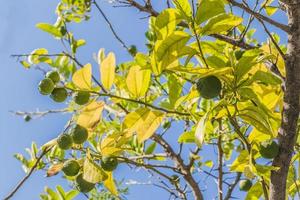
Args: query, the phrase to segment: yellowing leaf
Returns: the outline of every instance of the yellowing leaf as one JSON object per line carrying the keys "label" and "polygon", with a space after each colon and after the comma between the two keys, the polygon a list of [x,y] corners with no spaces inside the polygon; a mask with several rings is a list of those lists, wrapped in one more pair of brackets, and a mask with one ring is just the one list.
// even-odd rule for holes
{"label": "yellowing leaf", "polygon": [[257,143],[258,143],[269,140],[270,138],[271,140],[271,136],[270,134],[266,134],[257,130],[258,129],[254,128],[249,135],[249,137],[248,138],[250,143],[256,142]]}
{"label": "yellowing leaf", "polygon": [[73,83],[79,88],[85,90],[89,90],[91,88],[92,80],[92,68],[91,64],[87,64],[82,68],[80,69],[75,72],[72,78]]}
{"label": "yellowing leaf", "polygon": [[59,37],[58,38],[62,37],[62,35],[59,29],[56,27],[50,24],[44,23],[40,23],[36,24],[36,27],[43,31],[48,33],[55,37]]}
{"label": "yellowing leaf", "polygon": [[100,65],[101,81],[105,89],[109,90],[114,82],[115,74],[115,66],[116,64],[115,57],[114,53],[110,52],[107,56],[107,57],[103,59]]}
{"label": "yellowing leaf", "polygon": [[49,177],[50,177],[55,175],[60,172],[63,167],[63,163],[57,163],[59,164],[55,164],[51,165],[47,171],[47,172],[46,176]]}
{"label": "yellowing leaf", "polygon": [[101,114],[104,107],[104,102],[93,102],[89,104],[84,108],[83,109],[77,120],[77,124],[78,124],[86,128],[91,128],[95,126],[95,124],[99,122],[101,118]]}
{"label": "yellowing leaf", "polygon": [[132,138],[132,134],[127,132],[115,132],[115,133],[107,135],[106,137],[101,140],[97,147],[98,151],[101,152],[102,156],[106,156],[119,155],[123,150],[122,146],[125,144],[127,144],[130,139]]}
{"label": "yellowing leaf", "polygon": [[245,200],[256,200],[261,199],[259,198],[263,195],[263,191],[261,183],[259,181],[257,182],[252,186],[248,192],[246,197]]}
{"label": "yellowing leaf", "polygon": [[139,142],[142,142],[146,140],[151,137],[159,126],[163,119],[164,115],[162,112],[157,111],[153,111],[147,108],[141,108],[137,110],[128,114],[125,118],[123,124],[123,129],[129,132],[130,133],[134,133],[136,131]]}
{"label": "yellowing leaf", "polygon": [[249,164],[249,156],[250,158],[248,151],[246,150],[242,150],[240,154],[231,165],[230,168],[231,171],[240,172],[244,172],[244,168]]}
{"label": "yellowing leaf", "polygon": [[108,177],[103,183],[104,185],[112,194],[117,196],[118,194],[117,188],[114,181],[113,174],[112,172],[109,172],[107,173]]}
{"label": "yellowing leaf", "polygon": [[276,12],[278,9],[278,7],[271,6],[267,6],[266,5],[265,10],[267,14],[267,15],[271,16],[276,13]]}
{"label": "yellowing leaf", "polygon": [[106,173],[104,171],[98,164],[94,163],[91,159],[87,157],[84,162],[83,169],[83,179],[89,182],[94,183],[98,183],[107,179],[108,177]]}
{"label": "yellowing leaf", "polygon": [[160,125],[163,120],[164,116],[164,113],[157,111],[150,111],[147,116],[143,117],[144,119],[143,125],[142,123],[137,129],[137,137],[139,142],[142,142],[148,139],[153,135],[156,130]]}
{"label": "yellowing leaf", "polygon": [[126,80],[127,87],[130,93],[134,95],[135,97],[139,97],[144,96],[148,89],[150,80],[151,73],[150,70],[141,70],[140,66],[132,66],[129,70]]}

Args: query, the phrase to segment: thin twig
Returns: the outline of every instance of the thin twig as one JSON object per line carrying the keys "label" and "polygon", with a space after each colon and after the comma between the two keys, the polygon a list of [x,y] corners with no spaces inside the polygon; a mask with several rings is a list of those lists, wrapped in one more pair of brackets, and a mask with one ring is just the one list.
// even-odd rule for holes
{"label": "thin twig", "polygon": [[245,5],[234,0],[227,0],[228,2],[234,6],[238,7],[248,13],[252,15],[256,18],[267,22],[288,33],[290,30],[289,26],[282,24],[272,19],[254,11],[250,8]]}
{"label": "thin twig", "polygon": [[31,168],[29,172],[16,186],[4,199],[4,200],[8,200],[13,197],[13,196],[26,181],[32,174],[36,168],[37,168],[40,161],[52,148],[47,148],[49,149],[44,149],[40,155],[37,159],[33,166]]}

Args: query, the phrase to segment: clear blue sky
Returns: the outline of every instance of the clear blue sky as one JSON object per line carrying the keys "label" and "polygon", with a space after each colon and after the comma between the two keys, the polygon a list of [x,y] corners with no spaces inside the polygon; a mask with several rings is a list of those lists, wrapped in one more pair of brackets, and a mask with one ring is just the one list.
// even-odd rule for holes
{"label": "clear blue sky", "polygon": [[[42,22],[54,23],[56,19],[54,11],[57,4],[58,0],[44,0],[41,4],[41,0],[20,0],[14,1],[0,0],[1,5],[0,10],[0,51],[1,69],[0,88],[2,92],[0,100],[0,156],[1,160],[0,169],[0,198],[2,199],[25,174],[24,173],[19,162],[13,158],[13,154],[20,152],[25,154],[25,148],[30,146],[33,140],[40,145],[57,136],[68,119],[68,115],[53,115],[26,123],[20,118],[9,113],[10,110],[20,110],[29,111],[37,109],[44,110],[64,107],[64,104],[60,105],[53,103],[49,98],[42,96],[38,93],[37,86],[38,82],[42,79],[41,73],[36,70],[27,71],[14,59],[9,56],[12,54],[27,53],[36,48],[44,47],[53,53],[61,51],[61,45],[50,36],[35,28],[35,23]],[[97,52],[102,46],[108,51],[112,51],[116,52],[118,63],[130,59],[127,53],[123,50],[112,35],[104,21],[98,13],[92,13],[93,17],[89,22],[77,25],[72,27],[76,34],[76,38],[85,38],[87,41],[87,46],[82,48],[79,52],[81,62],[91,62],[92,58],[92,54]],[[139,50],[144,50],[144,33],[147,28],[147,20],[141,20],[140,17],[147,16],[132,9],[112,9],[111,6],[104,1],[100,1],[102,6],[115,26],[117,31],[126,42],[128,44],[136,44]],[[30,179],[15,196],[13,199],[18,200],[33,200],[38,199],[38,195],[43,191],[44,186],[48,185],[53,188],[57,184],[61,184],[67,189],[67,185],[59,175],[52,178],[44,178],[44,172],[37,172]],[[168,195],[159,189],[148,186],[135,186],[130,189],[130,194],[127,199],[134,200],[167,199]],[[216,194],[209,189],[206,193],[206,199],[212,199]],[[140,173],[131,177],[140,180],[148,175]],[[120,167],[117,172],[121,177],[127,172],[124,168]],[[207,183],[212,184],[215,188],[215,182]],[[279,16],[276,19],[284,19]]]}

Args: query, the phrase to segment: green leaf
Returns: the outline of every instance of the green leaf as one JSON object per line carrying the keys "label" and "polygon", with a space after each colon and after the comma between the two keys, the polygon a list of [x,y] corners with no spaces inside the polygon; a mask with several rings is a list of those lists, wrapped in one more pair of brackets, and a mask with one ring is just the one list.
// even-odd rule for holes
{"label": "green leaf", "polygon": [[180,143],[195,143],[195,135],[193,131],[187,131],[189,132],[185,132],[179,136],[178,141]]}
{"label": "green leaf", "polygon": [[268,119],[268,117],[266,113],[262,110],[257,107],[253,106],[249,106],[245,108],[241,110],[240,109],[239,117],[240,117],[248,123],[253,126],[260,131],[265,133],[273,135],[273,130]]}
{"label": "green leaf", "polygon": [[159,61],[163,60],[165,57],[174,52],[176,52],[180,51],[182,47],[184,47],[191,37],[188,33],[181,31],[175,31],[169,36],[161,42],[155,47],[155,51],[158,62]]}
{"label": "green leaf", "polygon": [[168,82],[166,83],[168,83],[169,93],[169,101],[172,108],[173,108],[176,102],[181,95],[182,90],[182,86],[178,79],[176,78],[177,77],[171,74],[168,78]]}
{"label": "green leaf", "polygon": [[71,200],[75,198],[79,193],[80,192],[76,190],[72,190],[66,193],[66,200]]}
{"label": "green leaf", "polygon": [[263,191],[262,186],[260,182],[256,182],[250,189],[248,192],[246,197],[245,200],[256,200],[260,199],[261,195],[262,197]]}
{"label": "green leaf", "polygon": [[248,151],[246,150],[242,150],[244,151],[241,151],[239,155],[234,161],[231,165],[230,168],[231,171],[240,172],[244,172],[244,168],[249,164],[249,156],[250,158]]}
{"label": "green leaf", "polygon": [[210,19],[201,31],[202,36],[203,35],[207,35],[217,33],[221,33],[229,30],[237,26],[242,23],[243,19],[243,18],[238,17],[231,14],[220,14]]}
{"label": "green leaf", "polygon": [[47,55],[48,54],[48,50],[44,48],[40,48],[38,49],[33,50],[30,54],[30,56],[28,56],[28,60],[29,64],[40,64],[38,63],[43,62],[50,63],[49,60],[47,62],[48,57],[44,55]]}
{"label": "green leaf", "polygon": [[251,79],[251,81],[272,85],[278,85],[282,83],[281,79],[269,72],[259,71],[257,71],[253,76]]}
{"label": "green leaf", "polygon": [[35,26],[38,28],[50,34],[55,37],[61,38],[62,36],[62,35],[59,29],[52,25],[47,23],[39,23]]}
{"label": "green leaf", "polygon": [[154,151],[156,147],[156,142],[152,142],[146,149],[145,152],[145,154],[152,154]]}
{"label": "green leaf", "polygon": [[178,58],[183,54],[190,53],[185,51],[182,54],[182,51],[187,43],[191,37],[189,34],[182,31],[175,31],[170,35],[163,40],[157,41],[155,46],[154,51],[151,56],[151,65],[152,71],[155,75],[159,75],[165,69],[173,62],[178,62]]}
{"label": "green leaf", "polygon": [[196,14],[195,20],[197,24],[200,24],[217,15],[223,13],[225,13],[225,7],[224,3],[220,0],[200,0]]}
{"label": "green leaf", "polygon": [[189,2],[189,0],[173,0],[173,2],[177,9],[184,15],[187,20],[189,20],[190,19],[192,15],[192,11],[191,6]]}
{"label": "green leaf", "polygon": [[157,39],[160,40],[164,38],[168,35],[175,31],[177,24],[181,22],[182,18],[182,17],[179,11],[173,8],[169,8],[164,10],[158,15],[156,19],[154,28],[156,33]]}

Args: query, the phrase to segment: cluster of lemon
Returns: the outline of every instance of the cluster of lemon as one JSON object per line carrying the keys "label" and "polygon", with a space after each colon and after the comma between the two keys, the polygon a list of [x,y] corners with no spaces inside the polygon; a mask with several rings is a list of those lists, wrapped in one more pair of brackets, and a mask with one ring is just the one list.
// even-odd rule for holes
{"label": "cluster of lemon", "polygon": [[[63,87],[57,85],[60,81],[60,76],[58,72],[56,71],[51,71],[46,74],[46,75],[44,79],[40,81],[38,88],[41,94],[44,95],[50,95],[50,99],[51,98],[56,102],[63,102],[67,99],[68,95],[68,94],[67,90]],[[74,93],[73,98],[76,104],[81,105],[83,105],[89,102],[90,97],[90,93],[87,91],[78,91]]]}
{"label": "cluster of lemon", "polygon": [[[79,191],[86,193],[92,190],[95,186],[95,184],[87,181],[83,178],[83,174],[81,172],[80,174],[81,168],[80,164],[76,160],[72,159],[65,161],[62,170],[66,176],[76,176],[76,185]],[[57,144],[60,149],[66,150],[70,149],[73,145],[74,144],[83,144],[88,138],[88,131],[83,127],[79,125],[76,125],[71,131],[69,134],[64,133],[59,136],[57,140]],[[101,160],[101,166],[103,170],[108,171],[112,171],[116,169],[118,165],[118,160],[114,157],[103,157]]]}

